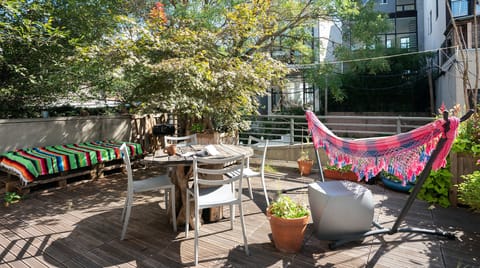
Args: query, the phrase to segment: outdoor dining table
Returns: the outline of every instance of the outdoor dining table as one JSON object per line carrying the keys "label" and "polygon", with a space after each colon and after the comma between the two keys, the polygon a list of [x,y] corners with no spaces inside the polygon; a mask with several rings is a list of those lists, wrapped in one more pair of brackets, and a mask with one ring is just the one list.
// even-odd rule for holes
{"label": "outdoor dining table", "polygon": [[[248,157],[253,155],[253,150],[246,146],[226,144],[216,144],[212,145],[199,145],[177,146],[176,154],[161,158],[160,162],[164,165],[171,167],[169,170],[169,175],[173,184],[176,186],[176,197],[175,204],[177,216],[177,225],[181,226],[185,224],[186,208],[186,189],[187,191],[189,181],[193,175],[193,170],[192,166],[193,162],[193,156],[200,157],[229,157],[237,155],[244,155]],[[193,228],[194,224],[193,225],[194,206],[190,206],[191,210],[189,222],[191,227]],[[170,206],[168,206],[168,218],[172,219]],[[207,153],[207,148],[211,152]]]}

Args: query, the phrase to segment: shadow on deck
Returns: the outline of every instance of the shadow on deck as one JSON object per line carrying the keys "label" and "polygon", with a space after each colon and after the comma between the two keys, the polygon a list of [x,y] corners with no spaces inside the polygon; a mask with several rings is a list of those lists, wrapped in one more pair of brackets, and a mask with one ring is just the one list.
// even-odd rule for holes
{"label": "shadow on deck", "polygon": [[[193,234],[186,240],[182,226],[177,234],[173,232],[167,218],[162,195],[155,192],[137,196],[125,241],[120,241],[121,224],[120,219],[125,195],[126,181],[124,174],[113,174],[99,180],[68,186],[62,189],[34,192],[22,201],[7,208],[0,207],[0,267],[183,267],[193,265]],[[457,240],[450,240],[419,234],[401,233],[366,238],[361,242],[350,243],[335,250],[328,249],[329,241],[318,240],[313,232],[313,225],[309,224],[301,253],[295,254],[283,254],[275,250],[270,238],[270,227],[265,215],[266,206],[259,180],[252,179],[255,198],[251,201],[244,186],[244,209],[251,256],[245,256],[240,225],[237,217],[233,230],[229,230],[228,219],[203,225],[200,231],[199,267],[416,267],[480,267],[480,215],[471,213],[464,208],[430,208],[427,203],[417,200],[404,221],[404,225],[427,228],[440,228],[456,233]],[[407,198],[406,194],[386,190],[381,184],[365,186],[372,190],[376,202],[374,219],[384,226],[391,227]],[[279,167],[279,171],[284,175],[267,178],[267,184],[271,198],[284,189],[296,188],[314,181],[319,175],[315,173],[308,177],[299,177],[296,169]],[[286,193],[295,199],[308,204],[307,189],[302,189]],[[160,170],[152,166],[147,169],[135,170],[137,177],[154,175]],[[225,208],[224,217],[228,217],[229,213]]]}

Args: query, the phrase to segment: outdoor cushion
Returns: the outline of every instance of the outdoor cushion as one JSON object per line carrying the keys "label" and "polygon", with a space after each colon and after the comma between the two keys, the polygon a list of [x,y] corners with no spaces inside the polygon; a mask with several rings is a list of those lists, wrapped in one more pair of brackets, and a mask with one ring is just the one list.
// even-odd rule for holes
{"label": "outdoor cushion", "polygon": [[[121,159],[119,148],[123,142],[106,140],[108,141],[99,141],[52,146],[30,148],[7,152],[0,155],[0,167],[18,176],[24,184],[32,182],[40,176],[54,174],[65,171],[73,170],[84,167],[92,166],[99,163],[119,159]],[[127,143],[131,157],[143,154],[143,152],[140,144],[132,143]]]}

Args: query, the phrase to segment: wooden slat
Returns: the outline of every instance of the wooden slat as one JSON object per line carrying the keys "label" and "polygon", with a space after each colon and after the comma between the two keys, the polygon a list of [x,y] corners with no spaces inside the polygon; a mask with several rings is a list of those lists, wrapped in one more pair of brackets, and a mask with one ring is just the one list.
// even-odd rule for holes
{"label": "wooden slat", "polygon": [[[125,195],[126,183],[125,174],[112,174],[92,182],[54,191],[32,192],[28,198],[7,208],[0,208],[0,267],[183,267],[193,265],[193,230],[186,239],[182,226],[177,233],[173,233],[163,202],[163,195],[153,192],[136,195],[125,241],[119,240],[122,225],[120,219]],[[223,219],[216,223],[204,224],[200,230],[199,267],[406,267],[449,267],[461,265],[479,268],[480,237],[478,230],[480,215],[471,213],[463,208],[441,208],[429,209],[429,204],[416,200],[401,226],[426,227],[436,227],[452,230],[459,234],[459,240],[445,240],[425,235],[403,233],[367,238],[361,243],[352,243],[333,250],[328,249],[328,242],[316,239],[312,222],[308,226],[302,250],[297,254],[282,254],[275,249],[270,237],[270,225],[264,213],[265,207],[262,188],[258,180],[252,180],[254,201],[245,194],[243,204],[249,245],[251,256],[245,256],[238,207],[235,211],[234,230],[230,230],[228,207],[223,209]],[[392,226],[408,195],[387,190],[380,185],[364,185],[374,192],[375,208],[375,217],[381,225]],[[266,178],[268,192],[301,186],[314,181],[318,174],[312,174],[310,178],[300,178],[296,169],[280,169],[286,179]],[[152,166],[146,169],[136,169],[135,177],[146,177],[163,172],[162,167]],[[308,203],[308,193],[305,189],[289,193],[292,198]]]}

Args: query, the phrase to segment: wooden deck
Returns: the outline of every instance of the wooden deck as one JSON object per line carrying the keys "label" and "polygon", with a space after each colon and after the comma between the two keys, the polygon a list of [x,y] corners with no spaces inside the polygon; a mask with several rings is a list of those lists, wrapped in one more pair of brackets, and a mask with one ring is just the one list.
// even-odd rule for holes
{"label": "wooden deck", "polygon": [[[114,174],[95,181],[77,184],[69,184],[66,188],[44,191],[35,191],[29,194],[28,198],[7,208],[0,207],[0,267],[178,267],[191,266],[193,262],[193,231],[187,240],[181,227],[178,233],[174,233],[167,219],[162,195],[155,192],[138,196],[133,209],[126,240],[119,241],[121,231],[120,218],[124,200],[126,185],[125,174]],[[317,240],[310,223],[302,250],[299,254],[282,254],[276,251],[270,239],[270,227],[264,213],[266,207],[259,181],[252,180],[255,192],[255,200],[249,200],[245,194],[244,208],[246,215],[246,225],[251,256],[246,256],[243,250],[241,228],[237,217],[233,230],[229,230],[228,220],[203,225],[200,231],[199,267],[480,267],[480,215],[471,213],[463,208],[429,208],[427,203],[416,200],[404,223],[414,227],[437,227],[457,233],[457,240],[450,240],[419,234],[402,233],[367,238],[361,243],[351,243],[334,250],[328,249],[328,241]],[[372,190],[376,202],[375,219],[382,225],[391,226],[408,195],[387,190],[380,184],[366,186]],[[286,176],[266,179],[269,191],[272,197],[280,190],[304,185],[313,181],[319,174],[301,178],[295,169],[282,168]],[[295,199],[308,203],[307,190],[300,190],[287,193]],[[135,170],[136,176],[148,176],[159,172],[157,168],[151,166],[146,169]],[[228,216],[228,210],[224,210],[224,216]]]}

